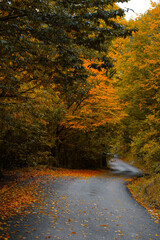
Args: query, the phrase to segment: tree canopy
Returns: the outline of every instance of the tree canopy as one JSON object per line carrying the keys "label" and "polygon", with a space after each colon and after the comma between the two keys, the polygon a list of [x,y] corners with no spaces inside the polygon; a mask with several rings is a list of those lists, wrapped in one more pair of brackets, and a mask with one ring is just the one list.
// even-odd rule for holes
{"label": "tree canopy", "polygon": [[[29,163],[36,163],[35,159],[37,155],[41,160],[46,162],[51,153],[53,162],[63,165],[60,157],[63,150],[65,144],[75,149],[76,143],[82,149],[82,142],[91,139],[91,132],[93,139],[97,134],[98,129],[107,125],[107,131],[109,135],[108,126],[117,123],[124,115],[116,93],[111,80],[112,70],[113,65],[108,54],[108,50],[112,40],[121,37],[127,38],[133,32],[135,28],[129,27],[116,20],[124,16],[124,11],[115,4],[118,2],[126,2],[123,0],[101,0],[97,1],[69,0],[54,1],[48,0],[43,1],[39,0],[34,1],[28,0],[16,0],[10,1],[4,0],[0,2],[0,11],[1,33],[0,41],[1,47],[1,77],[0,92],[2,117],[1,121],[3,128],[1,139],[2,163],[2,167],[14,165],[18,166],[25,165]],[[102,143],[106,141],[107,135],[99,143],[99,152],[102,152]],[[76,136],[74,143],[72,141],[73,135]]]}
{"label": "tree canopy", "polygon": [[[0,5],[1,13],[1,41],[2,51],[1,56],[2,75],[3,81],[1,85],[1,97],[17,97],[23,95],[31,89],[40,85],[48,85],[55,83],[59,85],[59,89],[64,95],[66,85],[72,85],[75,81],[84,82],[88,76],[83,66],[82,56],[87,58],[91,55],[89,50],[93,49],[95,54],[101,51],[105,51],[104,56],[110,42],[114,37],[130,35],[131,30],[119,24],[115,23],[114,19],[118,16],[123,16],[124,12],[122,9],[113,10],[113,6],[116,1],[53,1],[49,0],[45,1],[16,1],[1,1]],[[103,67],[107,68],[109,63],[102,55]],[[27,89],[21,89],[24,83],[29,85]]]}

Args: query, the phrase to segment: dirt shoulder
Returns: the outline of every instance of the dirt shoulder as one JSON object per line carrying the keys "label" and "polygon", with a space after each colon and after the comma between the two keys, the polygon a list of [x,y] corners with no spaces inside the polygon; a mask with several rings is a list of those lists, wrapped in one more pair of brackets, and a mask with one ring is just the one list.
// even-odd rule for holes
{"label": "dirt shoulder", "polygon": [[133,180],[131,180],[127,186],[131,193],[134,199],[138,202],[144,207],[145,207],[155,220],[155,222],[159,223],[160,215],[160,173],[149,173],[145,168],[145,167],[138,164],[133,159],[132,155],[129,155],[125,157],[124,156],[123,161],[132,165],[142,170],[142,175],[143,173],[145,174],[139,177],[138,177]]}
{"label": "dirt shoulder", "polygon": [[144,176],[136,179],[128,184],[128,187],[134,198],[138,202],[147,209],[150,214],[151,214],[154,219],[155,217],[155,222],[159,223],[158,222],[158,219],[160,219],[160,174],[153,174],[155,175],[148,176]]}

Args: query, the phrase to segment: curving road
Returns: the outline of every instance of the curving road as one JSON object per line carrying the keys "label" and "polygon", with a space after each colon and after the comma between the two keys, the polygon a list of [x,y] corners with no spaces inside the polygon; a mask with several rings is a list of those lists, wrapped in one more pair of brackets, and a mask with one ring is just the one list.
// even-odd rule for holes
{"label": "curving road", "polygon": [[121,160],[120,159],[119,157],[115,157],[111,159],[109,163],[109,166],[112,171],[115,171],[112,173],[117,174],[119,174],[124,176],[124,177],[128,175],[129,176],[140,176],[142,175],[141,171],[137,168]]}
{"label": "curving road", "polygon": [[110,162],[110,164],[112,171],[101,176],[87,179],[68,178],[64,179],[54,179],[42,185],[43,195],[43,202],[39,204],[31,209],[26,211],[26,216],[22,215],[12,219],[7,224],[7,230],[11,240],[25,239],[30,240],[43,239],[80,240],[120,240],[134,240],[138,239],[143,240],[155,240],[160,239],[160,227],[144,208],[137,203],[132,197],[125,184],[127,178],[139,175],[140,174],[139,170],[125,163],[117,158],[113,158]]}

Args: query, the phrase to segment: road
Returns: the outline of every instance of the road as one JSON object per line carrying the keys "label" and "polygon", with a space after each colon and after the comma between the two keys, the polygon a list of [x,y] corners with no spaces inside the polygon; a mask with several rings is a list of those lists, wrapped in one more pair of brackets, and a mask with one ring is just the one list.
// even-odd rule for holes
{"label": "road", "polygon": [[160,227],[143,207],[138,204],[132,197],[125,184],[126,179],[140,174],[139,170],[125,163],[118,158],[114,158],[109,162],[112,169],[111,173],[107,173],[97,177],[93,177],[86,179],[69,178],[61,179],[53,179],[47,182],[42,183],[42,202],[25,211],[25,214],[20,215],[11,219],[6,224],[7,228],[6,232],[10,235],[9,239],[14,240],[23,239],[30,240],[34,240],[38,239],[42,240],[46,239],[77,240],[120,240],[134,240],[138,239],[143,240],[155,240],[160,239]]}
{"label": "road", "polygon": [[133,166],[121,160],[120,159],[119,157],[115,157],[111,159],[109,163],[110,169],[112,169],[113,173],[118,175],[123,175],[123,177],[128,176],[141,176],[142,174],[140,170]]}

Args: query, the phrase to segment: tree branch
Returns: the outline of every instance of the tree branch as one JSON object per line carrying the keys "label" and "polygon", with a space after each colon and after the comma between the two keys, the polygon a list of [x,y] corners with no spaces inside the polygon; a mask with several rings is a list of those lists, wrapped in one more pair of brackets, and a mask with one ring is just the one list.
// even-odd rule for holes
{"label": "tree branch", "polygon": [[10,14],[4,17],[2,17],[1,16],[0,21],[7,21],[21,17],[27,16],[25,15],[27,14],[15,15],[11,16]]}

